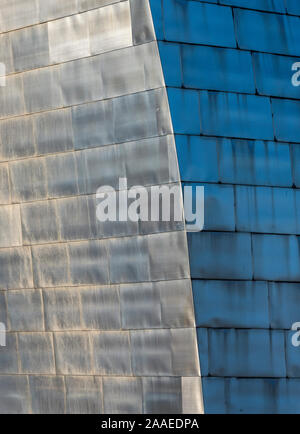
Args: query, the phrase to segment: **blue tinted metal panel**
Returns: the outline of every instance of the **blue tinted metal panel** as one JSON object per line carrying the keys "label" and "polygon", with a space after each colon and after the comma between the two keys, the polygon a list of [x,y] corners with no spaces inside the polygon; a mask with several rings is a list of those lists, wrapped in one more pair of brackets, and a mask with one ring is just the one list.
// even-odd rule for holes
{"label": "blue tinted metal panel", "polygon": [[282,234],[299,234],[300,227],[297,223],[296,200],[294,189],[262,187],[254,187],[236,186],[236,208],[237,230],[243,232],[275,233]]}
{"label": "blue tinted metal panel", "polygon": [[195,182],[199,181],[206,182],[218,182],[219,178],[218,171],[218,164],[217,143],[216,139],[193,136],[176,135],[176,142],[177,152],[182,181],[191,181]]}
{"label": "blue tinted metal panel", "polygon": [[254,269],[254,276],[256,280],[287,281],[300,281],[300,269],[299,265],[300,261],[300,257],[299,238],[296,236],[262,235],[253,235],[253,247]]}
{"label": "blue tinted metal panel", "polygon": [[290,14],[292,14],[300,16],[300,4],[298,0],[285,0],[287,11]]}
{"label": "blue tinted metal panel", "polygon": [[196,191],[197,187],[204,186],[204,230],[225,231],[234,231],[235,229],[234,191],[233,186],[225,185],[190,183],[183,183],[183,187],[188,189],[192,188],[193,193],[193,197],[196,197]]}
{"label": "blue tinted metal panel", "polygon": [[[294,283],[288,283],[270,282],[269,285],[270,309],[270,320],[272,328],[281,329],[291,329],[292,324],[299,321],[300,292],[300,284]],[[298,347],[299,354],[300,352]]]}
{"label": "blue tinted metal panel", "polygon": [[225,93],[200,91],[200,105],[201,133],[208,135],[226,136],[239,138],[259,139],[272,140],[274,136],[270,103],[269,99],[252,95],[243,95],[232,93]]}
{"label": "blue tinted metal panel", "polygon": [[299,400],[300,392],[300,379],[281,379],[279,383],[278,400],[278,413],[287,414],[300,414],[300,404]]}
{"label": "blue tinted metal panel", "polygon": [[162,40],[164,39],[163,20],[163,12],[162,1],[164,0],[149,0],[150,2],[152,16],[157,40]]}
{"label": "blue tinted metal panel", "polygon": [[279,387],[281,379],[233,379],[235,378],[228,380],[228,399],[229,403],[228,408],[228,413],[235,414],[276,414],[280,410],[277,402],[280,395]]}
{"label": "blue tinted metal panel", "polygon": [[292,338],[295,333],[294,331],[290,331],[285,333],[286,341],[286,348],[287,370],[287,376],[290,377],[300,377],[300,354],[299,347],[293,345],[292,342]]}
{"label": "blue tinted metal panel", "polygon": [[[183,80],[185,87],[190,88],[217,90],[247,93],[255,93],[255,89],[251,53],[230,49],[191,45],[182,45],[182,52]],[[165,82],[169,85],[168,78]]]}
{"label": "blue tinted metal panel", "polygon": [[209,372],[211,376],[232,377],[286,377],[284,331],[257,330],[209,329],[208,334],[209,358]]}
{"label": "blue tinted metal panel", "polygon": [[[220,180],[225,183],[257,185],[282,186],[292,186],[293,183],[292,174],[290,148],[287,144],[262,141],[254,141],[236,140],[218,139],[218,151],[220,170]],[[300,181],[300,173],[299,175],[299,183]]]}
{"label": "blue tinted metal panel", "polygon": [[257,89],[259,94],[289,98],[300,98],[300,87],[293,86],[291,82],[292,74],[292,66],[295,62],[295,58],[262,53],[253,53],[253,60],[255,75]]}
{"label": "blue tinted metal panel", "polygon": [[300,142],[300,131],[299,127],[300,109],[300,103],[299,101],[272,99],[272,107],[274,119],[274,123],[275,135],[278,140],[294,142]]}
{"label": "blue tinted metal panel", "polygon": [[227,406],[227,401],[225,393],[225,385],[227,380],[223,378],[214,378],[210,377],[208,378],[203,378],[202,382],[204,402],[204,406],[206,414],[224,414],[228,413]]}
{"label": "blue tinted metal panel", "polygon": [[268,287],[266,282],[226,281],[213,280],[209,281],[201,280],[193,280],[193,289],[195,309],[196,321],[197,326],[204,327],[218,327],[253,328],[269,328],[268,295]]}
{"label": "blue tinted metal panel", "polygon": [[297,56],[300,55],[300,46],[299,42],[300,36],[300,27],[298,17],[289,16],[277,14],[264,13],[239,9],[235,9],[234,13],[235,17],[235,23],[239,47],[244,49]]}
{"label": "blue tinted metal panel", "polygon": [[285,13],[286,12],[285,7],[284,0],[219,0],[219,3],[222,4],[226,5],[242,7],[250,9],[255,9],[265,11]]}
{"label": "blue tinted metal panel", "polygon": [[292,153],[293,171],[293,176],[294,184],[298,187],[300,187],[300,145],[292,145],[291,149]]}
{"label": "blue tinted metal panel", "polygon": [[188,234],[189,249],[190,257],[191,274],[193,278],[233,279],[252,280],[251,238],[249,234],[223,233],[212,232],[212,233],[203,232],[201,233],[192,233]]}
{"label": "blue tinted metal panel", "polygon": [[178,0],[163,0],[164,12],[164,21],[165,39],[169,41],[173,41],[221,46],[234,47],[236,46],[234,31],[232,14],[231,9],[227,7],[223,7],[211,4],[207,4],[194,1]]}
{"label": "blue tinted metal panel", "polygon": [[172,117],[174,132],[178,134],[200,134],[199,106],[199,99],[198,92],[190,90],[186,90],[174,88],[169,88],[168,93],[169,101]]}

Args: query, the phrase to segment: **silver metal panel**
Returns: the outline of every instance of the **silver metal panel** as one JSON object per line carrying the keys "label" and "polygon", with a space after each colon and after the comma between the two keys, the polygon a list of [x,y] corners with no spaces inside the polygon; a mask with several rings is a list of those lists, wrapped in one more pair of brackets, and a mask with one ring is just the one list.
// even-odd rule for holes
{"label": "silver metal panel", "polygon": [[[13,71],[12,52],[18,74],[8,76],[6,88],[0,87],[1,108],[0,117],[0,205],[0,280],[0,321],[4,320],[11,331],[19,334],[19,353],[17,345],[18,336],[11,333],[5,360],[0,358],[0,373],[29,374],[31,397],[29,397],[27,379],[17,385],[7,380],[4,396],[0,377],[0,412],[10,404],[12,412],[53,413],[133,413],[182,412],[189,404],[187,398],[199,401],[199,393],[179,377],[198,378],[199,374],[186,240],[182,224],[123,222],[100,223],[96,217],[96,189],[108,184],[118,189],[119,177],[128,178],[128,188],[134,185],[151,186],[179,182],[178,165],[167,96],[150,11],[148,0],[9,0],[1,0],[0,23],[20,29],[0,36],[0,53],[7,63],[9,72]],[[21,235],[19,207],[21,211],[22,231]],[[102,396],[102,380],[104,376],[104,396]],[[24,399],[33,406],[24,406]]]}
{"label": "silver metal panel", "polygon": [[110,259],[109,263],[110,269],[110,279],[112,283],[142,282],[150,280],[149,267],[149,257],[146,237],[129,237],[131,238],[112,239],[108,241]]}
{"label": "silver metal panel", "polygon": [[81,184],[81,193],[92,194],[96,194],[98,187],[110,186],[116,189],[119,187],[119,178],[125,178],[126,174],[124,161],[121,156],[122,151],[120,146],[106,146],[106,147],[94,149],[86,150],[79,154],[77,154],[77,162],[80,158],[80,173],[82,178],[84,178],[84,183]]}
{"label": "silver metal panel", "polygon": [[22,245],[22,233],[21,228],[20,209],[19,205],[11,205],[7,206],[0,206],[0,247],[13,247]]}
{"label": "silver metal panel", "polygon": [[193,300],[191,282],[189,278],[184,280],[181,280],[158,282],[155,285],[160,292],[162,319],[163,326],[168,328],[195,327],[195,321]]}
{"label": "silver metal panel", "polygon": [[14,71],[21,71],[33,69],[40,67],[49,65],[49,53],[48,30],[48,25],[46,24],[40,25],[23,29],[10,33],[10,37],[12,48],[14,67]]}
{"label": "silver metal panel", "polygon": [[10,30],[28,26],[34,24],[38,22],[38,5],[37,0],[1,0],[0,17],[0,27],[2,32]]}
{"label": "silver metal panel", "polygon": [[104,98],[110,98],[162,87],[163,85],[163,78],[157,45],[155,42],[141,46],[133,47],[115,51],[100,56],[101,64],[101,71],[103,82]]}
{"label": "silver metal panel", "polygon": [[42,201],[35,203],[23,204],[21,205],[22,227],[23,243],[26,244],[47,243],[59,240],[59,236],[57,218],[57,210],[55,201]]}
{"label": "silver metal panel", "polygon": [[109,6],[93,10],[88,13],[88,20],[90,39],[91,55],[123,48],[132,45],[132,38],[131,21],[129,1],[124,1],[122,2],[116,3]]}
{"label": "silver metal panel", "polygon": [[0,374],[19,374],[18,358],[17,345],[17,341],[16,334],[10,332],[6,334],[6,341],[5,352],[1,347],[0,358]]}
{"label": "silver metal panel", "polygon": [[0,164],[0,204],[6,204],[11,202],[11,193],[9,177],[8,164],[3,163],[5,164]]}
{"label": "silver metal panel", "polygon": [[[112,221],[100,222],[97,217],[97,206],[99,201],[97,199],[95,194],[88,197],[88,202],[90,219],[93,238],[104,238],[127,237],[137,235],[139,234],[139,222],[124,221],[126,222]],[[117,191],[116,196],[117,201],[116,210],[117,216],[119,212],[119,194]]]}
{"label": "silver metal panel", "polygon": [[92,363],[90,339],[90,334],[86,332],[65,332],[63,333],[54,333],[54,342],[56,353],[56,368],[58,374],[73,375],[87,375],[92,374]]}
{"label": "silver metal panel", "polygon": [[174,375],[185,376],[200,376],[199,359],[197,344],[196,328],[186,328],[184,329],[171,329],[172,364],[173,370]]}
{"label": "silver metal panel", "polygon": [[178,414],[182,413],[182,402],[181,381],[181,377],[150,377],[148,378],[143,378],[143,391],[144,409],[144,413],[149,414]]}
{"label": "silver metal panel", "polygon": [[114,114],[115,136],[116,142],[120,142],[131,141],[151,137],[170,134],[172,131],[170,116],[167,109],[168,106],[166,93],[164,89],[155,90],[117,98],[113,100],[114,108]]}
{"label": "silver metal panel", "polygon": [[30,376],[29,378],[30,390],[32,406],[32,410],[33,414],[65,414],[65,386],[63,377],[55,376]]}
{"label": "silver metal panel", "polygon": [[102,375],[115,375],[126,376],[131,375],[130,343],[129,338],[129,333],[121,331],[114,332],[113,330],[109,332],[96,332],[92,334],[94,361],[94,365],[95,373]]}
{"label": "silver metal panel", "polygon": [[78,182],[77,167],[74,153],[68,153],[60,155],[45,157],[46,172],[48,191],[49,198],[60,197],[65,196],[76,195],[79,191]]}
{"label": "silver metal panel", "polygon": [[[173,157],[175,154],[174,142],[171,136],[165,136],[161,137],[156,137],[135,142],[125,143],[120,148],[120,159],[125,163],[126,171],[126,177],[128,181],[128,187],[139,185],[145,186],[150,185],[157,185],[179,181],[179,175],[177,162]],[[134,158],[135,164],[131,164]],[[155,172],[153,169],[155,167]]]}
{"label": "silver metal panel", "polygon": [[32,254],[33,268],[35,287],[40,288],[67,285],[70,283],[69,265],[69,260],[67,252],[67,246],[64,244],[57,244],[55,245],[50,245],[36,246],[31,248]]}
{"label": "silver metal panel", "polygon": [[107,246],[105,242],[101,241],[83,241],[79,243],[70,243],[68,247],[70,262],[72,283],[76,285],[84,285],[105,284],[109,282],[109,274],[108,261]]}
{"label": "silver metal panel", "polygon": [[80,294],[81,305],[83,325],[83,329],[94,330],[121,330],[121,323],[120,304],[118,287],[117,287],[111,285],[106,287],[93,287],[81,288],[79,292]]}
{"label": "silver metal panel", "polygon": [[119,377],[115,378],[103,377],[103,387],[104,409],[105,414],[141,414],[143,410],[142,382],[141,378]]}
{"label": "silver metal panel", "polygon": [[86,196],[80,196],[78,197],[61,199],[57,201],[58,219],[59,230],[63,241],[74,240],[79,240],[88,239],[92,238],[92,234],[91,229],[89,216],[88,201]]}
{"label": "silver metal panel", "polygon": [[6,87],[0,87],[0,98],[1,102],[0,109],[0,117],[17,116],[25,113],[24,96],[23,83],[21,75],[15,75],[11,76],[6,76]]}
{"label": "silver metal panel", "polygon": [[90,54],[87,14],[79,14],[71,16],[58,20],[49,22],[48,25],[49,38],[50,56],[50,63],[59,63],[78,58],[89,56]]}
{"label": "silver metal panel", "polygon": [[16,247],[18,248],[4,249],[0,249],[0,288],[5,289],[33,288],[33,281],[32,270],[31,255],[30,248],[26,247]]}
{"label": "silver metal panel", "polygon": [[58,0],[38,0],[39,8],[39,18],[40,22],[52,20],[57,18],[64,17],[69,15],[74,14],[78,11],[78,0],[62,0],[64,1]]}
{"label": "silver metal panel", "polygon": [[47,197],[47,189],[46,178],[45,161],[42,159],[29,159],[20,161],[12,162],[9,166],[11,180],[13,201],[17,202],[39,200]]}
{"label": "silver metal panel", "polygon": [[31,410],[28,377],[19,375],[17,376],[0,376],[0,414],[28,414]]}
{"label": "silver metal panel", "polygon": [[[182,215],[181,221],[175,221],[174,214],[174,206],[172,206],[172,201],[171,199],[170,219],[167,219],[167,221],[163,221],[160,217],[160,221],[150,221],[152,220],[144,221],[139,221],[139,233],[143,235],[168,232],[176,231],[180,231],[184,230],[184,225],[183,212],[182,210],[181,217]],[[148,212],[151,216],[152,208],[152,195],[151,191],[152,187],[147,187],[148,197]],[[174,186],[169,184],[169,185],[164,186],[168,189],[172,189],[174,187],[179,189],[179,193],[181,196],[181,188],[180,184]],[[159,202],[162,209],[162,202],[163,200],[161,196]],[[181,208],[183,211],[183,205],[179,204]],[[159,186],[152,186],[159,188],[162,186],[158,185]],[[178,201],[175,205],[178,206]],[[131,191],[134,191],[133,187]],[[178,198],[181,200],[181,197]],[[153,206],[156,207],[156,205]]]}
{"label": "silver metal panel", "polygon": [[[180,232],[175,232],[163,234],[149,235],[148,240],[148,244],[150,264],[150,272],[151,280],[172,280],[189,278],[189,261],[186,254],[187,250],[186,232],[182,231]],[[170,252],[172,252],[172,261],[170,261]]]}
{"label": "silver metal panel", "polygon": [[141,283],[124,285],[120,285],[121,312],[122,320],[122,328],[130,330],[131,329],[142,329],[163,327],[162,326],[160,295],[159,289],[152,283]]}
{"label": "silver metal panel", "polygon": [[20,357],[21,372],[28,374],[32,373],[37,374],[55,374],[56,371],[54,359],[53,338],[52,334],[43,332],[44,333],[18,333],[18,350]]}
{"label": "silver metal panel", "polygon": [[130,0],[130,5],[132,21],[132,25],[133,39],[134,45],[144,44],[151,41],[156,40],[155,33],[149,1],[134,0]]}
{"label": "silver metal panel", "polygon": [[102,403],[103,399],[102,388],[102,379],[98,377],[88,377],[84,376],[80,377],[72,377],[68,376],[65,377],[66,389],[66,403],[67,407],[66,410],[67,414],[99,414],[103,413]]}
{"label": "silver metal panel", "polygon": [[40,331],[44,330],[44,316],[42,304],[42,295],[40,290],[25,290],[8,291],[7,296],[8,318],[10,331],[22,331],[27,330],[36,331]]}
{"label": "silver metal panel", "polygon": [[183,414],[204,414],[204,407],[202,391],[202,385],[200,377],[182,377],[182,410]]}
{"label": "silver metal panel", "polygon": [[103,90],[100,63],[100,56],[90,58],[87,58],[65,63],[61,65],[61,90],[65,107],[66,106],[72,105],[99,100],[103,98]]}
{"label": "silver metal panel", "polygon": [[50,331],[71,330],[82,330],[82,324],[80,310],[80,303],[79,294],[77,289],[63,288],[55,289],[51,288],[50,290],[44,290],[43,295],[45,319],[45,328]]}
{"label": "silver metal panel", "polygon": [[32,113],[60,107],[62,106],[62,98],[59,80],[60,74],[60,67],[50,67],[27,72],[23,74],[25,102],[27,112]]}
{"label": "silver metal panel", "polygon": [[37,115],[33,117],[36,142],[37,152],[39,155],[44,154],[60,152],[74,149],[73,138],[73,134],[71,110],[69,109],[65,109],[63,110],[57,110]]}
{"label": "silver metal panel", "polygon": [[130,332],[132,351],[132,368],[134,375],[141,376],[145,375],[162,376],[173,376],[171,341],[171,331],[166,329],[167,330],[156,330],[134,331]]}
{"label": "silver metal panel", "polygon": [[10,74],[14,71],[13,62],[12,50],[11,43],[10,34],[8,33],[0,35],[0,56],[1,62],[5,64],[6,70],[6,74]]}
{"label": "silver metal panel", "polygon": [[[0,322],[5,323],[3,324],[8,324],[7,305],[6,296],[6,292],[8,292],[3,290],[1,291],[0,292]],[[11,327],[10,330],[12,330]]]}
{"label": "silver metal panel", "polygon": [[111,101],[102,101],[94,103],[81,105],[72,109],[72,114],[75,142],[75,149],[80,149],[97,147],[114,143],[113,126],[113,107]]}
{"label": "silver metal panel", "polygon": [[117,3],[125,0],[79,0],[80,10],[83,11],[100,7],[102,7],[115,3]]}
{"label": "silver metal panel", "polygon": [[33,128],[33,123],[31,117],[19,117],[15,118],[9,119],[0,122],[0,151],[1,159],[6,160],[11,160],[24,157],[31,156],[35,155],[36,152]]}

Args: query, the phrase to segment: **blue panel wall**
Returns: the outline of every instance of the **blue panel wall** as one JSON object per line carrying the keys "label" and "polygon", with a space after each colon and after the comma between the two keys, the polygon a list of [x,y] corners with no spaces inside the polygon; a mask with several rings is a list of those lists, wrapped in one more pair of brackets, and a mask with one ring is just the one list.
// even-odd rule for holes
{"label": "blue panel wall", "polygon": [[300,87],[292,84],[293,64],[300,61],[300,0],[151,0],[152,11],[169,98],[183,185],[203,185],[205,189],[205,224],[203,233],[189,233],[188,238],[205,408],[206,413],[300,413],[300,348],[291,344],[291,325],[300,320]]}

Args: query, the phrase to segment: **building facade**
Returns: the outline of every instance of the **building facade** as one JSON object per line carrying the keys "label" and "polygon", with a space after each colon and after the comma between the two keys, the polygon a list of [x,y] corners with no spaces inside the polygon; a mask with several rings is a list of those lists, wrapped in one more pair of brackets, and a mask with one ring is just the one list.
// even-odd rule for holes
{"label": "building facade", "polygon": [[[297,0],[2,0],[0,8],[0,60],[6,67],[6,84],[0,88],[0,322],[6,326],[6,346],[0,347],[0,413],[300,413],[300,350],[291,343],[291,326],[300,320],[299,196],[300,112],[297,57],[300,53],[300,10]],[[118,199],[126,189],[137,185],[145,187],[205,186],[205,230],[188,233],[184,222],[99,222],[96,216],[98,187],[115,187]],[[120,187],[120,178],[128,180],[125,188]]]}

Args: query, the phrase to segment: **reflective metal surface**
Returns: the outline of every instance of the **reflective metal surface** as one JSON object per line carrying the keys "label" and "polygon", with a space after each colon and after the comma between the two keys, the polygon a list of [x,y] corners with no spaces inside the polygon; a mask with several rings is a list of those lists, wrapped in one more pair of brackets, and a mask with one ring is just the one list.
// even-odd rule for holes
{"label": "reflective metal surface", "polygon": [[202,411],[197,347],[186,234],[182,223],[166,222],[99,222],[96,217],[96,190],[107,184],[119,190],[119,177],[127,178],[129,188],[135,185],[147,187],[180,183],[176,150],[167,94],[148,0],[2,0],[0,7],[0,29],[6,34],[0,35],[0,60],[7,63],[7,85],[0,90],[0,317],[7,327],[7,348],[0,350],[0,413],[177,413]]}

